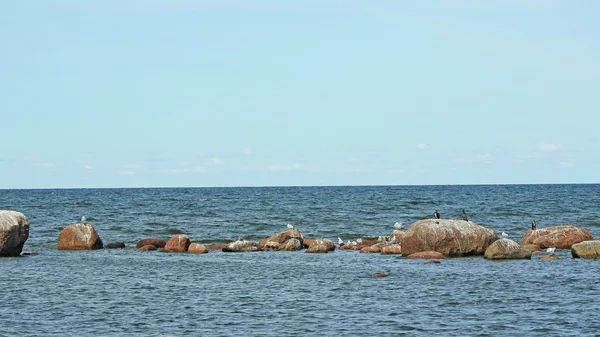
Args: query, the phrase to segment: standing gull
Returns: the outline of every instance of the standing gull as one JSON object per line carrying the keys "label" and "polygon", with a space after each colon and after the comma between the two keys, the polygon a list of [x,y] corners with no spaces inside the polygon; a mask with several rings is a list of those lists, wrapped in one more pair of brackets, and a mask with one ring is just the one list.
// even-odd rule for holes
{"label": "standing gull", "polygon": [[462,220],[467,221],[468,221],[468,216],[465,210],[463,208],[461,214]]}
{"label": "standing gull", "polygon": [[440,215],[438,211],[436,209],[433,214],[435,219],[440,219]]}
{"label": "standing gull", "polygon": [[294,229],[294,226],[290,224],[287,224],[287,228],[290,229]]}
{"label": "standing gull", "polygon": [[508,237],[510,235],[508,233],[504,232],[503,231],[501,235],[504,237]]}
{"label": "standing gull", "polygon": [[395,229],[401,230],[403,226],[403,223],[401,222],[397,222],[394,224],[394,228],[397,228]]}
{"label": "standing gull", "polygon": [[84,225],[86,220],[85,216],[82,216],[81,219],[81,224]]}

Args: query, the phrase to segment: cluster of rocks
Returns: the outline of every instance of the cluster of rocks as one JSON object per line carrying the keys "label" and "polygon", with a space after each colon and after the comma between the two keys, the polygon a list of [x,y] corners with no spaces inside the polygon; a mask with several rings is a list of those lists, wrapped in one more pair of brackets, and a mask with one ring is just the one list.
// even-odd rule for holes
{"label": "cluster of rocks", "polygon": [[[494,231],[469,221],[444,219],[425,219],[413,223],[405,232],[395,229],[388,237],[381,237],[377,240],[359,240],[336,246],[331,240],[322,238],[311,239],[305,238],[299,230],[294,228],[281,232],[257,242],[240,239],[224,245],[215,244],[206,246],[199,243],[192,243],[187,235],[181,234],[175,235],[167,241],[155,238],[149,238],[139,241],[135,247],[141,251],[161,250],[162,252],[204,254],[212,250],[220,250],[224,252],[284,251],[299,251],[304,249],[306,253],[328,253],[336,249],[361,251],[359,253],[378,253],[384,255],[401,255],[406,258],[441,259],[448,257],[479,256],[494,260],[503,259],[531,259],[533,254],[544,254],[543,249],[549,248],[570,249],[574,258],[585,258],[600,259],[600,241],[595,240],[587,230],[570,225],[550,227],[542,229],[527,231],[519,243],[506,238],[499,239]],[[21,254],[23,245],[29,236],[29,222],[23,214],[15,211],[0,211],[0,256],[17,256]],[[91,224],[72,224],[65,227],[59,234],[57,248],[61,250],[87,250],[107,248],[124,248],[125,244],[121,242],[104,245],[97,232]],[[547,257],[547,259],[556,259],[555,254]]]}

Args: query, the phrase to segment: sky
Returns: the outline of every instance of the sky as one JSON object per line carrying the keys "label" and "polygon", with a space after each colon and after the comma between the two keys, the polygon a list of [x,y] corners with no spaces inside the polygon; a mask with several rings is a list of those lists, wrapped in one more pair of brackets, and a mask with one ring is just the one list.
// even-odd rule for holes
{"label": "sky", "polygon": [[5,0],[0,2],[0,189],[63,188],[265,186],[600,183],[600,141],[600,1],[512,0],[397,1],[321,0],[286,1],[262,0],[73,0],[35,1]]}

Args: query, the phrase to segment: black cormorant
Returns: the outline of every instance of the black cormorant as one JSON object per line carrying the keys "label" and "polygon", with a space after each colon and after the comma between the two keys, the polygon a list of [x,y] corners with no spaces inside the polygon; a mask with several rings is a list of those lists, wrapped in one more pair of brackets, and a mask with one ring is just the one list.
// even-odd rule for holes
{"label": "black cormorant", "polygon": [[531,228],[533,229],[531,230],[536,230],[536,223],[534,219],[532,222]]}
{"label": "black cormorant", "polygon": [[463,209],[461,214],[462,218],[464,221],[468,221],[468,216],[465,210]]}
{"label": "black cormorant", "polygon": [[440,219],[440,215],[438,211],[436,209],[433,214],[434,216],[434,218],[439,219]]}

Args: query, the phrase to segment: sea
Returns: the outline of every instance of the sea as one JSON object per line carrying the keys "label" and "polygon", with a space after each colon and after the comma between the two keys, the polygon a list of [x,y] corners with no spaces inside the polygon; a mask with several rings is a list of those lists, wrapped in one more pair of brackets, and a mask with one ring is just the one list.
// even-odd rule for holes
{"label": "sea", "polygon": [[[0,259],[0,336],[434,336],[600,336],[600,260],[573,259],[569,250],[556,250],[559,260],[543,261],[535,254],[531,260],[492,261],[479,257],[442,259],[440,264],[423,264],[424,260],[410,260],[403,257],[338,250],[327,254],[307,254],[301,252],[269,252],[229,253],[214,251],[201,255],[138,251],[134,246],[142,238],[167,238],[183,232],[193,241],[205,244],[229,242],[239,237],[256,241],[287,229],[286,224],[293,224],[306,237],[351,240],[389,235],[398,221],[406,228],[415,221],[431,217],[436,209],[446,219],[459,219],[464,208],[472,221],[518,241],[536,219],[538,228],[568,224],[588,229],[595,238],[600,238],[600,184],[567,185],[383,186],[81,189],[0,190],[0,208],[23,212],[30,220],[30,236],[22,250],[39,254]],[[89,251],[60,251],[56,249],[58,234],[68,224],[78,223],[82,215],[95,227],[104,243],[124,241],[126,248]],[[375,273],[386,273],[386,278],[373,278]]]}

